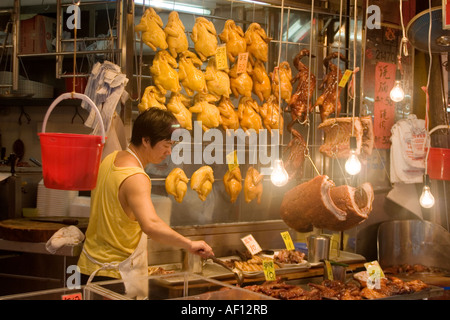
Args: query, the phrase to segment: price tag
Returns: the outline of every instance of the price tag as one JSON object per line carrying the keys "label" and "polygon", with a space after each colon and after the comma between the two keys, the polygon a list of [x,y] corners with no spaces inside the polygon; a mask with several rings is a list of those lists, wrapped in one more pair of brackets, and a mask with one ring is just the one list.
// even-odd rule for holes
{"label": "price tag", "polygon": [[290,235],[288,231],[284,231],[286,232],[281,232],[281,236],[283,239],[287,250],[295,250],[295,247],[292,240]]}
{"label": "price tag", "polygon": [[425,157],[426,153],[424,146],[425,146],[425,136],[413,135],[413,137],[411,140],[412,155],[414,159],[421,159]]}
{"label": "price tag", "polygon": [[325,267],[327,274],[328,280],[334,280],[333,274],[332,267],[329,260],[324,260],[325,265],[326,263],[326,269]]}
{"label": "price tag", "polygon": [[371,289],[375,288],[378,289],[380,288],[380,282],[381,278],[384,278],[385,276],[377,260],[370,262],[364,264],[368,274],[367,285],[368,288]]}
{"label": "price tag", "polygon": [[237,74],[243,73],[246,72],[247,68],[248,58],[248,52],[244,52],[246,53],[241,53],[238,55],[237,68]]}
{"label": "price tag", "polygon": [[262,251],[261,247],[259,245],[251,234],[241,238],[241,240],[252,255],[254,255]]}
{"label": "price tag", "polygon": [[228,69],[228,62],[226,52],[226,45],[221,45],[217,47],[215,56],[216,66],[217,69],[220,70]]}
{"label": "price tag", "polygon": [[81,292],[77,293],[65,295],[62,295],[62,300],[82,300],[82,296]]}
{"label": "price tag", "polygon": [[272,260],[266,259],[262,261],[264,273],[266,281],[272,281],[276,280],[276,276],[275,272],[274,261]]}
{"label": "price tag", "polygon": [[340,87],[344,88],[347,83],[349,79],[353,72],[352,71],[347,69],[344,74],[339,83],[339,87]]}
{"label": "price tag", "polygon": [[235,168],[239,166],[238,161],[237,155],[237,151],[235,150],[226,155],[226,160],[228,165],[229,171],[231,171]]}

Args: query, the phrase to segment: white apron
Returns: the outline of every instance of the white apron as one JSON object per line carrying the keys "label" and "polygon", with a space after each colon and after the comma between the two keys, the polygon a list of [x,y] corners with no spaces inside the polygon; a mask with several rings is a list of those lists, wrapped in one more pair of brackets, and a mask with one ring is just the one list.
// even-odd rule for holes
{"label": "white apron", "polygon": [[[143,278],[148,276],[147,238],[147,236],[143,231],[140,240],[135,250],[128,258],[121,262],[101,263],[97,261],[92,257],[83,249],[83,251],[88,259],[92,262],[100,266],[101,267],[92,273],[89,278],[86,285],[89,285],[99,270],[112,269],[118,270],[123,280],[127,297],[139,299],[144,299],[148,298],[148,282],[143,280]],[[127,151],[133,155],[138,161],[142,169],[143,168],[142,163],[134,152],[127,147]]]}

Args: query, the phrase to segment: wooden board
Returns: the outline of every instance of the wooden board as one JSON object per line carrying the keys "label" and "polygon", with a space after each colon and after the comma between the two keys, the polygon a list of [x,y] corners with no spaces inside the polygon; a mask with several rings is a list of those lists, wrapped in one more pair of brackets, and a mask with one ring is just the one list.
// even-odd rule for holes
{"label": "wooden board", "polygon": [[67,227],[67,225],[60,223],[44,222],[32,221],[23,217],[22,219],[11,219],[0,221],[0,239],[8,240],[13,241],[36,242],[47,242],[55,232],[64,227]]}

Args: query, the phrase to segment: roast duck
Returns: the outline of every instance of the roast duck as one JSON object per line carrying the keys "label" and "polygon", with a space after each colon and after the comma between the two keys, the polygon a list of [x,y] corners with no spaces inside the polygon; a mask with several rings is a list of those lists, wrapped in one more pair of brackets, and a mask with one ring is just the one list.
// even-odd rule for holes
{"label": "roast duck", "polygon": [[200,200],[205,201],[207,197],[212,190],[212,188],[214,181],[213,169],[209,166],[203,166],[197,170],[192,174],[191,179],[191,189],[197,192],[198,196],[199,196]]}
{"label": "roast duck", "polygon": [[319,106],[319,109],[322,122],[328,118],[330,114],[334,113],[336,118],[339,116],[341,109],[341,105],[339,96],[342,89],[338,84],[342,77],[342,73],[339,67],[331,62],[331,60],[336,58],[339,56],[341,61],[348,61],[345,57],[337,52],[334,52],[327,56],[323,61],[324,66],[329,71],[324,78],[319,88],[324,90],[316,101],[313,107]]}
{"label": "roast duck", "polygon": [[251,97],[247,97],[243,96],[239,101],[238,108],[238,112],[237,112],[241,128],[246,132],[251,129],[252,129],[259,133],[259,130],[263,129],[262,119],[258,112],[259,112],[259,107],[255,100],[254,101]]}
{"label": "roast duck", "polygon": [[167,109],[165,105],[166,99],[165,95],[154,86],[148,86],[145,90],[140,103],[138,104],[138,108],[140,112],[142,112],[150,108],[154,107],[162,109]]}
{"label": "roast duck", "polygon": [[182,22],[179,18],[178,12],[172,11],[169,15],[167,24],[164,30],[166,37],[166,41],[168,45],[168,49],[173,58],[177,58],[178,54],[187,50],[189,46],[187,37],[185,33],[185,28]]}
{"label": "roast duck", "polygon": [[229,76],[226,72],[222,70],[218,70],[216,66],[216,61],[215,57],[211,57],[208,62],[204,75],[205,75],[206,85],[209,93],[216,95],[219,99],[221,96],[228,97],[231,95],[230,80]]}
{"label": "roast duck", "polygon": [[323,143],[319,148],[320,153],[332,158],[348,158],[350,154],[350,136],[356,136],[357,146],[356,153],[361,160],[366,160],[372,153],[374,142],[373,126],[371,116],[366,116],[364,117],[343,117],[327,119],[318,126],[318,128],[324,131],[325,138]]}
{"label": "roast duck", "polygon": [[223,182],[224,184],[225,190],[230,197],[230,202],[233,203],[235,202],[242,189],[242,177],[240,169],[237,165],[231,171],[229,170],[226,172],[223,178]]}
{"label": "roast duck", "polygon": [[222,127],[226,130],[237,130],[239,127],[239,120],[237,112],[234,108],[233,104],[229,98],[223,96],[217,106],[219,110],[222,122]]}
{"label": "roast duck", "polygon": [[135,32],[142,32],[142,41],[151,48],[155,51],[157,51],[157,48],[166,49],[169,47],[166,41],[166,35],[163,29],[163,23],[161,19],[158,15],[153,8],[147,8],[142,17],[139,24],[135,26]]}
{"label": "roast duck", "polygon": [[276,67],[271,74],[272,80],[272,93],[277,97],[275,98],[280,99],[280,93],[281,95],[281,99],[284,99],[288,104],[290,100],[292,93],[292,86],[291,82],[292,78],[292,72],[289,64],[286,60],[280,63],[279,67]]}
{"label": "roast duck", "polygon": [[244,37],[244,33],[241,27],[236,25],[233,20],[230,19],[225,22],[224,28],[221,34],[219,34],[219,37],[226,45],[227,56],[231,63],[233,63],[236,61],[236,57],[241,53],[245,53],[247,50],[247,46],[246,41]]}
{"label": "roast duck", "polygon": [[205,18],[203,17],[197,17],[190,37],[194,43],[195,50],[199,56],[202,61],[206,61],[207,58],[216,54],[217,46],[218,42],[217,37],[217,33],[213,23]]}
{"label": "roast duck", "polygon": [[175,116],[181,126],[182,127],[188,130],[192,130],[192,113],[187,109],[190,103],[190,99],[183,94],[179,93],[172,92],[169,101],[166,105],[167,109]]}
{"label": "roast duck", "polygon": [[246,174],[244,181],[244,190],[245,200],[248,204],[256,198],[258,204],[260,204],[263,190],[263,183],[262,185],[263,176],[253,167],[249,167]]}
{"label": "roast duck", "polygon": [[205,132],[212,128],[216,128],[220,125],[222,120],[221,117],[220,112],[216,105],[210,102],[215,102],[217,98],[211,94],[202,94],[198,93],[194,98],[194,105],[188,109],[192,113],[198,114],[196,119],[202,123],[202,128]]}
{"label": "roast duck", "polygon": [[258,97],[261,103],[269,98],[271,94],[271,84],[269,76],[266,71],[265,67],[262,61],[258,60],[254,64],[252,75],[253,87],[253,91]]}
{"label": "roast duck", "polygon": [[374,192],[371,183],[363,183],[360,187],[356,188],[347,185],[335,186],[333,181],[326,175],[320,175],[291,189],[284,195],[280,209],[280,216],[288,226],[299,232],[309,232],[313,230],[313,227],[336,231],[344,231],[357,225],[367,219],[372,209],[372,205],[374,198]]}
{"label": "roast duck", "polygon": [[283,134],[283,116],[280,112],[280,108],[277,100],[274,95],[270,95],[266,101],[259,107],[259,113],[262,118],[264,124],[267,129],[271,134],[273,129],[278,129],[281,135]]}
{"label": "roast duck", "polygon": [[165,183],[165,187],[168,194],[173,195],[177,202],[181,203],[186,193],[187,189],[188,178],[182,169],[178,168],[174,168],[169,174],[166,178]]}
{"label": "roast duck", "polygon": [[250,24],[244,35],[246,41],[247,47],[247,52],[249,52],[249,59],[253,65],[254,59],[259,60],[263,62],[268,62],[268,45],[271,39],[271,38],[267,36],[265,30],[257,23],[255,22]]}
{"label": "roast duck", "polygon": [[291,80],[292,85],[293,84],[298,81],[297,86],[288,103],[287,107],[291,113],[292,121],[287,128],[291,128],[295,121],[299,120],[304,123],[307,113],[312,112],[313,110],[312,98],[316,85],[316,78],[306,65],[301,62],[301,59],[305,56],[315,57],[309,53],[309,49],[302,49],[295,57],[293,63],[298,72]]}
{"label": "roast duck", "polygon": [[179,82],[179,78],[177,70],[178,66],[176,59],[170,55],[168,51],[164,50],[159,50],[156,54],[151,67],[150,66],[150,71],[152,75],[155,86],[165,95],[167,91],[176,92],[181,91],[181,86]]}
{"label": "roast duck", "polygon": [[295,129],[291,129],[292,138],[284,150],[282,156],[285,169],[289,176],[289,180],[302,178],[303,174],[303,169],[304,161],[305,157],[306,143],[301,134]]}
{"label": "roast duck", "polygon": [[185,51],[180,53],[179,64],[179,78],[187,94],[191,96],[196,92],[206,92],[207,90],[206,82],[204,73],[199,69],[203,62],[198,58],[196,54],[190,51]]}

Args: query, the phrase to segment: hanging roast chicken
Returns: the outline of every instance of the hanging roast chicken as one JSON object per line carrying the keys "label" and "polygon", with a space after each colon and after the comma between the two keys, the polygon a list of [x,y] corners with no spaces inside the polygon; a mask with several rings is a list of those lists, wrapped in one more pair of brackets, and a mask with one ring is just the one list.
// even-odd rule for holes
{"label": "hanging roast chicken", "polygon": [[232,67],[229,72],[230,82],[231,89],[235,97],[238,98],[240,94],[242,96],[251,97],[252,93],[253,85],[253,81],[251,76],[253,72],[252,65],[247,61],[247,69],[242,72],[238,74],[238,65],[236,62]]}
{"label": "hanging roast chicken", "polygon": [[216,101],[217,99],[214,95],[210,94],[202,94],[198,93],[194,98],[194,105],[188,109],[192,113],[197,113],[196,120],[202,122],[202,128],[205,132],[212,128],[216,128],[220,125],[222,120],[220,114],[220,112],[216,105],[211,103]]}
{"label": "hanging roast chicken", "polygon": [[217,37],[217,33],[213,23],[205,18],[201,17],[197,17],[190,37],[194,43],[195,50],[199,56],[202,61],[206,61],[207,58],[216,54],[217,46],[218,42]]}
{"label": "hanging roast chicken", "polygon": [[196,54],[190,51],[185,51],[180,53],[179,66],[179,73],[178,71],[179,78],[186,92],[189,96],[193,95],[195,91],[200,92],[206,92],[207,90],[205,76],[203,72],[198,68],[203,64]]}
{"label": "hanging roast chicken", "polygon": [[271,38],[267,36],[265,31],[258,23],[254,22],[249,26],[244,35],[247,45],[247,51],[250,54],[249,59],[253,64],[255,59],[259,60],[263,62],[268,62],[268,45],[271,39]]}
{"label": "hanging roast chicken", "polygon": [[143,15],[139,24],[135,26],[135,32],[142,32],[142,41],[151,48],[155,51],[157,51],[157,48],[166,49],[169,47],[166,41],[166,35],[163,29],[163,23],[160,17],[153,8],[147,8]]}
{"label": "hanging roast chicken", "polygon": [[171,55],[176,59],[178,54],[187,50],[188,50],[188,41],[187,37],[185,33],[185,28],[182,22],[179,18],[178,12],[172,11],[169,15],[167,24],[164,29],[166,36],[166,41],[168,45],[168,49]]}
{"label": "hanging roast chicken", "polygon": [[224,97],[222,97],[222,98],[217,106],[219,110],[222,121],[222,127],[226,130],[230,129],[233,130],[237,130],[239,127],[239,120],[237,112],[234,107],[233,103],[231,102],[230,98]]}
{"label": "hanging roast chicken", "polygon": [[235,202],[242,189],[242,177],[241,172],[239,166],[235,166],[231,171],[229,170],[226,172],[223,178],[223,182],[224,184],[225,190],[230,197],[230,202],[233,203]]}
{"label": "hanging roast chicken", "polygon": [[242,129],[247,132],[248,130],[253,129],[258,133],[262,128],[263,130],[262,119],[258,112],[259,112],[259,107],[255,100],[250,97],[242,97],[239,102],[238,107],[238,116]]}
{"label": "hanging roast chicken", "polygon": [[281,92],[281,99],[284,99],[288,104],[290,100],[292,93],[292,86],[291,82],[292,78],[292,72],[289,64],[286,60],[280,63],[279,67],[274,68],[274,71],[270,74],[272,79],[272,92],[278,100]]}
{"label": "hanging roast chicken", "polygon": [[250,166],[247,171],[246,176],[244,182],[244,189],[245,201],[248,203],[257,198],[257,203],[260,204],[263,190],[263,185],[262,183],[263,177],[254,167]]}
{"label": "hanging roast chicken", "polygon": [[188,178],[182,169],[178,168],[174,168],[169,174],[166,178],[165,183],[165,187],[168,194],[173,195],[177,202],[181,203],[186,193],[187,189]]}
{"label": "hanging roast chicken", "polygon": [[205,201],[207,197],[212,190],[213,185],[214,181],[213,169],[209,166],[203,166],[197,170],[192,174],[191,179],[191,189],[197,192],[198,196],[199,196],[200,200]]}
{"label": "hanging roast chicken", "polygon": [[339,67],[331,62],[331,60],[336,58],[339,56],[341,61],[348,61],[345,57],[337,52],[334,52],[327,56],[323,61],[323,63],[327,70],[331,70],[326,74],[319,88],[323,90],[323,94],[315,101],[314,108],[319,105],[320,114],[322,122],[326,120],[330,114],[335,113],[335,117],[339,116],[341,109],[341,105],[339,96],[342,89],[338,84],[342,77],[342,73]]}
{"label": "hanging roast chicken", "polygon": [[211,57],[209,60],[204,73],[208,92],[215,95],[219,98],[222,96],[229,97],[231,93],[230,84],[230,80],[229,76],[226,72],[222,70],[218,70],[216,66],[216,61],[215,57]]}
{"label": "hanging roast chicken", "polygon": [[192,115],[188,108],[190,102],[189,98],[180,93],[175,93],[173,92],[170,97],[169,101],[166,106],[169,111],[175,116],[181,126],[182,127],[188,130],[192,130]]}
{"label": "hanging roast chicken", "polygon": [[372,205],[374,198],[373,186],[369,183],[364,183],[360,187],[356,188],[346,185],[336,187],[333,182],[325,175],[320,175],[291,189],[284,195],[280,209],[280,216],[288,226],[299,232],[309,232],[313,230],[313,227],[336,231],[344,231],[357,225],[367,219],[372,209]]}
{"label": "hanging roast chicken", "polygon": [[241,27],[236,25],[233,20],[226,20],[224,28],[222,32],[219,36],[222,42],[226,43],[227,56],[231,63],[233,63],[236,61],[236,57],[241,53],[245,53],[247,48],[246,41],[244,37],[244,33]]}
{"label": "hanging roast chicken", "polygon": [[268,99],[271,94],[271,84],[270,79],[266,71],[265,66],[263,62],[259,60],[257,60],[254,65],[252,75],[253,87],[253,91],[258,97],[261,103],[265,100]]}
{"label": "hanging roast chicken", "polygon": [[270,133],[272,133],[272,129],[279,129],[280,134],[283,135],[283,127],[284,123],[283,120],[283,116],[280,112],[280,107],[278,101],[274,95],[270,95],[266,101],[259,107],[259,113],[261,116],[264,124]]}
{"label": "hanging roast chicken", "polygon": [[300,61],[305,56],[315,57],[309,53],[309,49],[302,49],[295,57],[293,63],[298,72],[291,80],[292,84],[298,81],[296,89],[288,103],[288,108],[291,113],[292,121],[287,128],[291,128],[295,121],[300,120],[301,122],[305,121],[307,113],[313,111],[312,99],[316,84],[316,78],[314,74],[312,74],[307,66]]}
{"label": "hanging roast chicken", "polygon": [[140,102],[138,106],[139,111],[142,112],[150,108],[154,107],[162,109],[167,109],[165,105],[166,99],[165,95],[154,86],[148,86],[145,90]]}
{"label": "hanging roast chicken", "polygon": [[166,91],[177,92],[181,91],[181,87],[179,82],[179,78],[177,70],[178,65],[176,59],[169,54],[167,50],[159,50],[156,54],[153,60],[152,66],[150,67],[150,71],[152,75],[155,86],[165,95]]}

